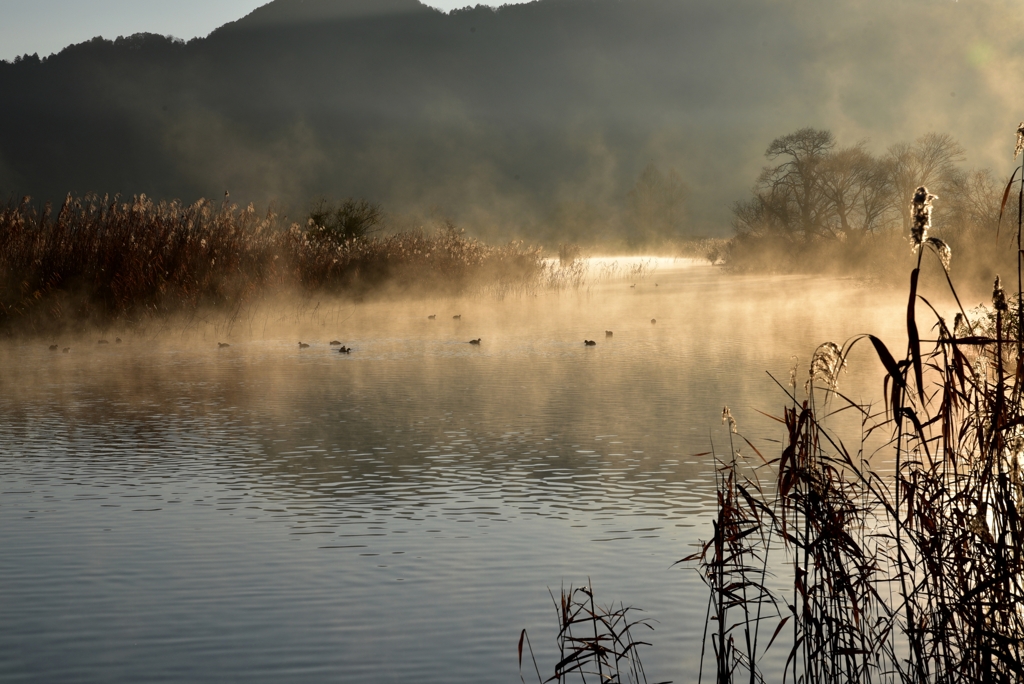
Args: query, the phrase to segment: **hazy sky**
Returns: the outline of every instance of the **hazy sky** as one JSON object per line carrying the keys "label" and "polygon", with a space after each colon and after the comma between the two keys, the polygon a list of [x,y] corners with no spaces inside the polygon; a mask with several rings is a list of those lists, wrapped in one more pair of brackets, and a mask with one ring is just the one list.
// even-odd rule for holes
{"label": "hazy sky", "polygon": [[[85,41],[99,35],[109,39],[141,32],[171,35],[187,40],[199,36],[204,36],[223,24],[239,19],[270,0],[175,0],[171,2],[154,2],[150,0],[0,0],[0,59],[9,61],[20,55],[37,53],[42,57],[59,51],[68,45]],[[425,0],[425,4],[447,11],[475,4],[491,5],[514,4],[527,0]]]}

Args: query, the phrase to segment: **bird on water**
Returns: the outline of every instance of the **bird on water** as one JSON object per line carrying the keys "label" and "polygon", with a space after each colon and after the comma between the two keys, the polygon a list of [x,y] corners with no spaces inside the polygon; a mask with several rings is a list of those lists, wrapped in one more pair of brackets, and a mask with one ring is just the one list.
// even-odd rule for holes
{"label": "bird on water", "polygon": [[596,341],[590,340],[585,340],[584,342],[585,346],[596,346]]}
{"label": "bird on water", "polygon": [[483,338],[478,338],[469,341],[469,344],[474,345],[480,345],[481,343],[481,339]]}

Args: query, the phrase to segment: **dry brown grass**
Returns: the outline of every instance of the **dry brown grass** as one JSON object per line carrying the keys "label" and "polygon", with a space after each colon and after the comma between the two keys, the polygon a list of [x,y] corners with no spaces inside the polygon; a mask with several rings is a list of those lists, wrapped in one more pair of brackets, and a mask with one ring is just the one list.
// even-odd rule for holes
{"label": "dry brown grass", "polygon": [[0,334],[45,333],[88,326],[134,325],[147,319],[208,308],[232,311],[274,292],[312,293],[324,291],[362,297],[379,291],[449,295],[489,287],[503,293],[539,283],[544,269],[540,251],[517,242],[495,248],[468,238],[450,223],[432,235],[417,231],[352,239],[340,242],[312,239],[298,224],[286,225],[275,213],[257,214],[254,208],[202,200],[188,206],[179,202],[156,202],[142,195],[128,200],[95,196],[68,198],[56,213],[48,204],[39,210],[28,198],[0,209]]}

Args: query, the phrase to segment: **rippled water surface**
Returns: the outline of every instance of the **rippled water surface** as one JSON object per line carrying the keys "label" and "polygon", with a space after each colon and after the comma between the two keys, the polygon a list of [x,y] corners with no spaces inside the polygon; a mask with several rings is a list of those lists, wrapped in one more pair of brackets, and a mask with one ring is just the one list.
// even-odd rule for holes
{"label": "rippled water surface", "polygon": [[[527,296],[312,308],[300,319],[252,317],[242,329],[167,330],[127,336],[122,344],[96,345],[96,337],[60,341],[71,353],[52,353],[41,343],[9,343],[0,349],[0,681],[121,682],[477,682],[518,680],[516,648],[521,628],[528,628],[542,669],[551,673],[555,620],[548,589],[592,580],[599,602],[623,601],[657,621],[643,661],[652,680],[694,681],[707,597],[694,570],[672,564],[708,535],[714,476],[708,451],[728,443],[720,418],[723,404],[731,407],[746,438],[770,451],[779,431],[759,410],[778,414],[786,398],[765,371],[787,383],[794,354],[804,370],[816,344],[870,331],[901,348],[902,294],[869,290],[851,281],[729,276],[707,266],[658,261],[652,274],[640,280],[605,279],[580,289]],[[845,390],[858,398],[879,393],[881,368],[864,351],[853,356]],[[327,343],[336,337],[355,351],[339,355]]]}

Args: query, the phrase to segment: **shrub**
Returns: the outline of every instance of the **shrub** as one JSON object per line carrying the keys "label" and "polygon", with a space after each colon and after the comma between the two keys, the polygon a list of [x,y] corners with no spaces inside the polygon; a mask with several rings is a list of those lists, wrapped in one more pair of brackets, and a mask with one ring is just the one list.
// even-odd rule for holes
{"label": "shrub", "polygon": [[338,245],[348,240],[359,239],[379,230],[384,220],[384,213],[381,205],[362,199],[347,199],[336,205],[322,197],[314,204],[309,213],[307,222],[310,238],[316,241]]}

